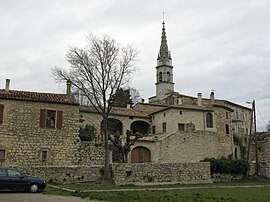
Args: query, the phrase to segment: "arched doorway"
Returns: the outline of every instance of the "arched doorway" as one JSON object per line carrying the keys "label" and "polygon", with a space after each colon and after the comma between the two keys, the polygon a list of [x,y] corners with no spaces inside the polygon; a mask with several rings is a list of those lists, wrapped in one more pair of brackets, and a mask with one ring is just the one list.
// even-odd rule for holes
{"label": "arched doorway", "polygon": [[149,133],[150,127],[148,123],[143,121],[134,121],[131,125],[130,130],[131,128],[131,131],[135,134],[136,132],[140,132],[141,134],[145,135]]}
{"label": "arched doorway", "polygon": [[150,162],[151,153],[149,149],[145,147],[139,146],[140,147],[136,147],[132,150],[131,155],[131,163],[139,163]]}

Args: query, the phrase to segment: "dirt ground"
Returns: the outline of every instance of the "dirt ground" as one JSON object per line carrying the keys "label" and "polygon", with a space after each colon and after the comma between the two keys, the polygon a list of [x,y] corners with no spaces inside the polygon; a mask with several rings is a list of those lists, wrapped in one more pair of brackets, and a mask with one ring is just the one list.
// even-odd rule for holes
{"label": "dirt ground", "polygon": [[0,191],[0,202],[98,202],[96,201],[83,199],[76,197],[57,196],[50,195],[46,195],[39,193],[6,193],[8,192],[2,193]]}

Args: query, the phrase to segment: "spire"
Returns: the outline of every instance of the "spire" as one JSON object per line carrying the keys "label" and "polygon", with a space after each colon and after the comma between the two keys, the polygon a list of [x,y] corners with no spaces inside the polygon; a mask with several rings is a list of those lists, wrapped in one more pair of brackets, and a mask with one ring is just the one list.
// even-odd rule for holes
{"label": "spire", "polygon": [[161,43],[159,52],[158,57],[157,59],[165,62],[167,60],[171,60],[171,56],[169,51],[168,48],[166,36],[165,25],[164,19],[162,24],[163,26],[162,30]]}

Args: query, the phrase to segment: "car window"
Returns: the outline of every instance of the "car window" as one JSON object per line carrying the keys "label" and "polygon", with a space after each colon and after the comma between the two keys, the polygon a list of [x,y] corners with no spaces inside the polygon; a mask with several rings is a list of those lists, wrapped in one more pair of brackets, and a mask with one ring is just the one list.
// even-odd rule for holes
{"label": "car window", "polygon": [[0,169],[0,176],[6,176],[6,174],[5,169]]}
{"label": "car window", "polygon": [[8,176],[11,177],[21,177],[21,173],[17,172],[19,171],[13,170],[7,170]]}

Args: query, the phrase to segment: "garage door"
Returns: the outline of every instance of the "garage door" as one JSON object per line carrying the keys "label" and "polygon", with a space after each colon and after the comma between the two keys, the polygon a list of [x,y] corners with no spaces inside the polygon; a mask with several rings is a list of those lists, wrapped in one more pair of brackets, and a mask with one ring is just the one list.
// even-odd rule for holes
{"label": "garage door", "polygon": [[139,163],[150,162],[150,150],[144,147],[137,147],[133,149],[131,153],[131,163]]}

